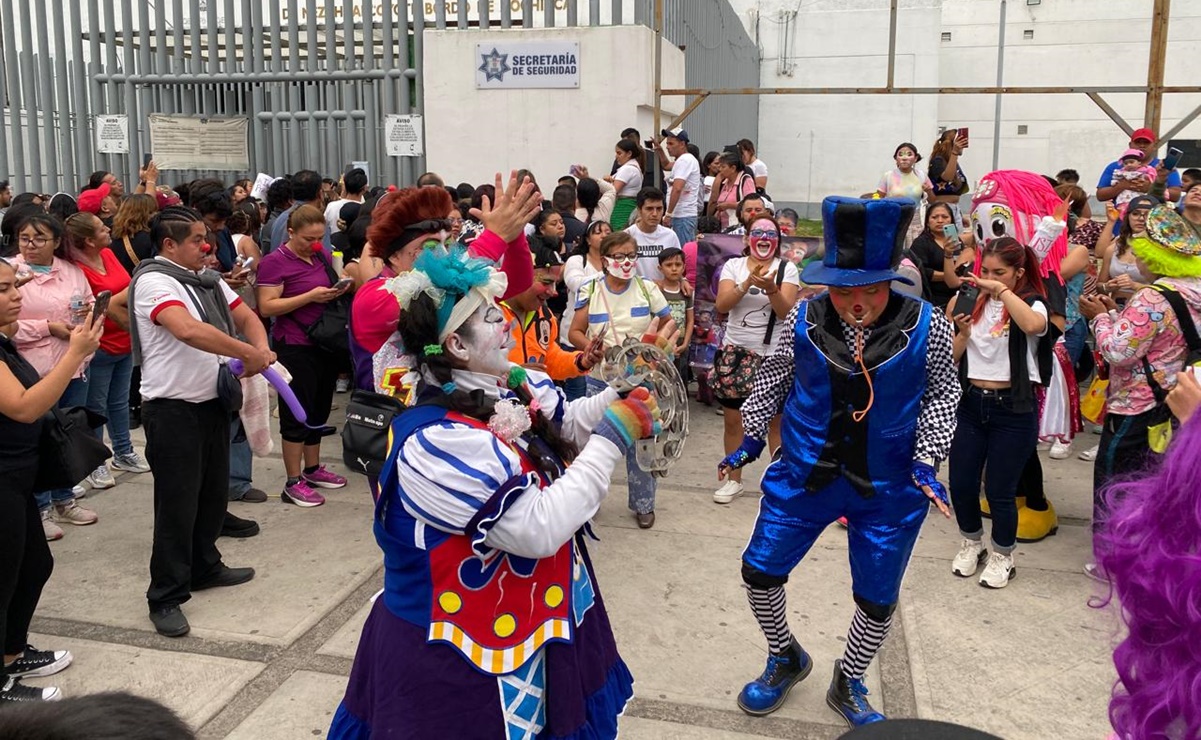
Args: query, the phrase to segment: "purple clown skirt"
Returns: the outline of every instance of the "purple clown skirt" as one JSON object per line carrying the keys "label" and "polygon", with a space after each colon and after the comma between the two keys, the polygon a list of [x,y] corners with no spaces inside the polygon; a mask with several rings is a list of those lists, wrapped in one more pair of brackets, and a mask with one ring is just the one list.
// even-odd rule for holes
{"label": "purple clown skirt", "polygon": [[[426,630],[391,613],[381,597],[376,601],[363,630],[344,699],[335,714],[328,737],[337,740],[454,738],[458,740],[505,740],[507,731],[497,677],[480,672],[449,644],[427,642]],[[552,642],[545,645],[545,728],[536,736],[540,740],[600,740],[617,737],[617,720],[633,692],[633,678],[619,655],[599,592],[594,605],[588,610],[571,643]]]}

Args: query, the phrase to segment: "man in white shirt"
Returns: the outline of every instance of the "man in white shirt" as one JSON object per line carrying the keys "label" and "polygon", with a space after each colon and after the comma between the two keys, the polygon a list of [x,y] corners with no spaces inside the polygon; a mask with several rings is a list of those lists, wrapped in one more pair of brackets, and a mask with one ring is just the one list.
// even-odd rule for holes
{"label": "man in white shirt", "polygon": [[639,192],[636,201],[635,222],[624,231],[633,237],[637,245],[638,255],[638,273],[646,280],[660,280],[663,276],[659,267],[658,256],[665,247],[681,247],[679,239],[674,231],[661,225],[664,212],[664,193],[657,188],[647,186]]}
{"label": "man in white shirt", "polygon": [[342,206],[350,202],[364,203],[364,194],[367,188],[367,176],[362,168],[353,168],[346,173],[343,178],[344,198],[331,201],[324,210],[324,215],[328,230],[330,234],[337,233],[341,230],[338,223]]}
{"label": "man in white shirt", "polygon": [[[244,364],[244,375],[256,374],[274,362],[261,321],[214,272],[202,270],[208,248],[205,225],[198,213],[185,207],[169,207],[152,219],[150,235],[158,256],[139,265],[129,289],[130,324],[135,362],[140,365],[147,458],[157,467],[154,482],[154,533],[150,566],[151,582],[147,595],[151,620],[160,634],[178,638],[191,629],[179,606],[196,590],[237,585],[254,577],[253,568],[230,568],[223,563],[216,545],[226,514],[229,470],[231,404],[222,400],[219,393],[221,373],[229,374],[222,358],[236,358]],[[234,334],[245,336],[249,342],[240,341]]]}
{"label": "man in white shirt", "polygon": [[657,148],[662,169],[671,173],[671,182],[666,211],[663,223],[674,231],[680,243],[684,244],[695,240],[703,178],[699,161],[687,149],[689,137],[686,131],[682,129],[671,131],[664,129],[661,133],[664,137],[664,146],[672,159],[668,160],[662,148]]}

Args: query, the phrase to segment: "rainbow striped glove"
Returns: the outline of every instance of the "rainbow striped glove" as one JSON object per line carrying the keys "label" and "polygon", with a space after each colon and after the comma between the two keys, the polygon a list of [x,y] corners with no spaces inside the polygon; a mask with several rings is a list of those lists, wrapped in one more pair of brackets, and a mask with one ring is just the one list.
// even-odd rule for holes
{"label": "rainbow striped glove", "polygon": [[660,413],[657,402],[647,389],[639,387],[630,392],[627,397],[614,402],[609,407],[593,432],[608,439],[624,451],[629,449],[637,440],[654,436],[662,431],[659,421]]}
{"label": "rainbow striped glove", "polygon": [[675,348],[668,339],[658,334],[652,333],[646,333],[641,339],[642,343],[653,345],[661,350],[670,357],[675,357]]}

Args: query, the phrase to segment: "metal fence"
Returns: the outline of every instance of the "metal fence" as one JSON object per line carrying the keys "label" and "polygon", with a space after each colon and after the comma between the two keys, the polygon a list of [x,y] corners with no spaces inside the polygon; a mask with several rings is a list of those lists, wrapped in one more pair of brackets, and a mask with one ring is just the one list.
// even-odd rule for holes
{"label": "metal fence", "polygon": [[[334,174],[356,159],[370,162],[373,181],[411,183],[426,166],[422,158],[385,157],[382,126],[386,114],[421,113],[423,105],[423,32],[426,27],[457,28],[653,24],[654,0],[569,0],[558,14],[553,0],[500,0],[498,13],[491,12],[496,0],[459,1],[448,18],[448,3],[435,2],[432,21],[426,19],[424,3],[404,0],[125,0],[19,3],[0,0],[0,105],[4,108],[0,131],[0,177],[8,177],[16,191],[77,192],[92,171],[101,169],[134,177],[151,142],[146,118],[152,113],[248,117],[250,169],[275,174],[307,168]],[[665,40],[686,48],[687,86],[744,86],[758,83],[758,52],[725,0],[665,0]],[[758,103],[752,98],[709,103],[689,123],[693,138],[720,140],[755,135]],[[96,115],[124,113],[130,118],[130,153],[115,155],[95,153],[93,123]],[[214,174],[230,180],[229,172],[173,171],[165,176],[173,182]]]}

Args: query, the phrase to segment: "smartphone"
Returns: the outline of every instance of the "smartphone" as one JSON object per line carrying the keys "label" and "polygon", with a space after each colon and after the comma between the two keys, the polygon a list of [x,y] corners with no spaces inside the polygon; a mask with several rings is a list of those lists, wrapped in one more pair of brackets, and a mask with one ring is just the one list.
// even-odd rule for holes
{"label": "smartphone", "polygon": [[354,278],[347,277],[339,280],[332,286],[335,290],[344,291],[354,284]]}
{"label": "smartphone", "polygon": [[962,127],[957,129],[956,138],[962,138],[966,143],[969,139],[969,127]]}
{"label": "smartphone", "polygon": [[109,305],[112,293],[106,290],[96,294],[92,309],[92,323],[93,327],[99,321],[103,321]]}
{"label": "smartphone", "polygon": [[978,298],[980,291],[979,287],[973,284],[964,283],[960,288],[956,302],[952,312],[953,316],[964,315],[971,316]]}
{"label": "smartphone", "polygon": [[146,169],[152,161],[153,157],[152,153],[148,152],[143,155],[142,169]]}
{"label": "smartphone", "polygon": [[954,271],[955,275],[961,278],[965,277],[970,273],[971,265],[966,262],[956,267]]}
{"label": "smartphone", "polygon": [[241,271],[248,271],[255,260],[254,256],[245,258],[245,260],[241,262]]}
{"label": "smartphone", "polygon": [[1180,160],[1183,155],[1183,151],[1173,147],[1168,149],[1167,157],[1163,160],[1163,165],[1166,170],[1170,171],[1176,168]]}
{"label": "smartphone", "polygon": [[943,233],[946,238],[953,241],[958,242],[960,241],[960,229],[955,223],[949,223],[943,226]]}

